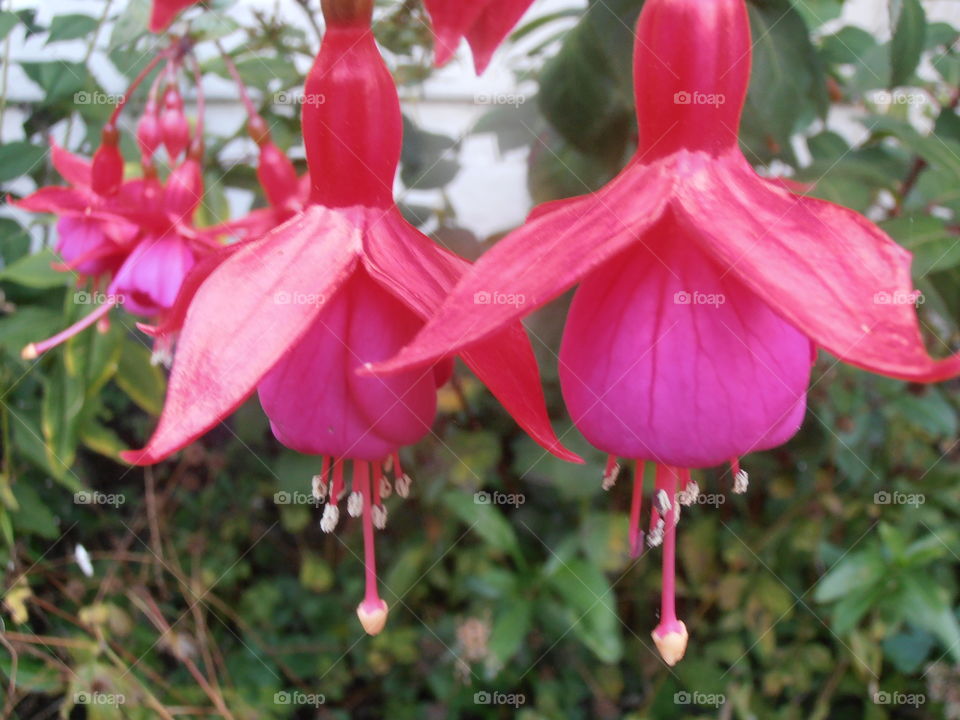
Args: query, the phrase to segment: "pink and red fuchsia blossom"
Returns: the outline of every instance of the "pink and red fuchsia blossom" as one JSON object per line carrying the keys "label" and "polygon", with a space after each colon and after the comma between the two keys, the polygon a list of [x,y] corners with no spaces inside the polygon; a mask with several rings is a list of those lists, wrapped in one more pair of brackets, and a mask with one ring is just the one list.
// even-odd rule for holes
{"label": "pink and red fuchsia blossom", "polygon": [[[311,181],[309,206],[266,235],[224,250],[189,276],[165,333],[182,327],[165,407],[154,435],[144,450],[125,453],[125,459],[138,464],[155,463],[191,442],[229,415],[256,389],[277,439],[296,451],[323,456],[321,473],[314,480],[314,494],[328,500],[321,527],[333,531],[339,517],[339,502],[346,493],[345,463],[352,460],[353,483],[347,511],[363,518],[367,591],[356,612],[368,633],[379,633],[387,619],[387,605],[378,595],[373,529],[385,525],[384,492],[391,489],[384,476],[384,466],[392,464],[401,496],[409,489],[396,452],[427,434],[436,411],[436,390],[450,376],[450,360],[441,360],[425,368],[381,378],[359,374],[358,369],[389,359],[413,338],[469,265],[436,245],[404,221],[393,199],[393,182],[400,156],[402,124],[397,90],[377,48],[370,26],[373,2],[363,2],[324,1],[327,31],[305,87],[305,97],[325,97],[326,103],[304,103],[302,124]],[[511,323],[459,355],[522,426],[539,443],[562,458],[578,459],[559,443],[549,422],[532,349],[520,323]],[[295,184],[285,171],[284,193],[288,197]]]}
{"label": "pink and red fuchsia blossom", "polygon": [[[605,485],[613,483],[619,456],[653,462],[657,466],[649,545],[664,544],[662,617],[652,636],[666,662],[674,665],[685,651],[688,630],[675,614],[674,583],[675,528],[681,504],[690,502],[697,490],[688,470],[732,462],[738,490],[745,489],[746,475],[739,468],[738,457],[786,442],[801,426],[814,347],[819,347],[858,367],[902,379],[931,383],[960,374],[960,356],[934,361],[925,350],[914,306],[876,303],[877,294],[911,292],[910,255],[865,218],[840,206],[794,194],[756,175],[738,148],[738,128],[750,74],[750,33],[745,0],[647,0],[638,23],[634,62],[640,143],[636,155],[616,179],[595,194],[539,207],[528,223],[495,246],[462,278],[442,307],[407,348],[376,371],[405,373],[481,341],[579,283],[563,337],[559,368],[564,398],[576,425],[593,444],[611,455]],[[521,308],[505,305],[476,308],[472,299],[477,291],[522,293],[531,301]],[[642,461],[634,478],[632,547],[639,552]],[[722,97],[726,102],[685,102],[696,97]]]}
{"label": "pink and red fuchsia blossom", "polygon": [[[102,142],[90,163],[52,144],[53,163],[71,187],[44,187],[16,204],[30,211],[59,215],[57,250],[63,260],[58,269],[75,273],[82,284],[92,277],[95,289],[108,283],[106,301],[72,327],[44,341],[28,345],[23,352],[25,358],[34,358],[105,318],[112,308],[122,303],[129,312],[146,317],[161,317],[173,306],[183,281],[199,258],[218,246],[212,233],[197,230],[192,222],[203,194],[202,172],[203,94],[198,92],[199,119],[193,143],[176,84],[176,73],[188,46],[177,42],[154,59],[134,81],[124,99],[114,110],[102,134]],[[117,121],[126,104],[126,99],[163,59],[168,64],[151,89],[145,116],[138,124],[138,139],[142,154],[143,178],[124,181],[124,161],[119,151]],[[183,142],[191,146],[186,158],[172,169],[164,182],[159,181],[153,157],[158,147],[168,140],[175,135],[175,142],[167,143],[171,164],[183,153]],[[160,77],[167,79],[165,95],[169,100],[167,128],[177,128],[172,134],[155,121],[155,100]],[[169,357],[170,341],[163,341],[156,348],[158,360]]]}

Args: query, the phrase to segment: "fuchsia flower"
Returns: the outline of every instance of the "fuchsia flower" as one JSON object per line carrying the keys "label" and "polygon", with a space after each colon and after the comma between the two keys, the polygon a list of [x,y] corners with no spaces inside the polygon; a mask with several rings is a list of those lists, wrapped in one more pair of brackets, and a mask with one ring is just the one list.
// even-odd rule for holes
{"label": "fuchsia flower", "polygon": [[[117,119],[126,102],[117,105],[103,132],[103,140],[90,163],[52,145],[53,164],[72,186],[42,188],[16,205],[34,212],[52,213],[59,216],[57,249],[64,261],[58,268],[78,274],[80,284],[92,275],[95,289],[110,281],[105,301],[75,325],[42,342],[29,344],[23,351],[23,357],[32,359],[106,317],[113,307],[121,303],[132,313],[148,317],[162,316],[173,306],[183,281],[199,258],[217,246],[212,233],[195,230],[192,221],[204,191],[199,160],[202,156],[202,122],[198,122],[197,137],[183,162],[173,168],[163,184],[158,180],[152,156],[162,141],[163,130],[157,124],[155,135],[151,128],[152,117],[138,123],[138,139],[141,149],[144,178],[123,181],[124,162],[118,147]],[[128,97],[161,60],[170,56],[170,52],[159,55],[130,86]],[[167,356],[170,342],[164,341],[157,347],[158,357]],[[170,155],[172,161],[183,151],[178,145]],[[201,118],[204,105],[201,92],[198,101]],[[156,113],[148,103],[148,116]],[[185,116],[181,124],[189,131]],[[179,63],[178,53],[172,62]]]}
{"label": "fuchsia flower", "polygon": [[[697,496],[688,470],[732,462],[738,490],[745,490],[747,477],[736,460],[743,454],[780,445],[794,435],[803,420],[812,353],[817,345],[858,368],[912,381],[934,382],[960,374],[960,356],[934,361],[925,350],[913,304],[886,304],[882,299],[911,292],[911,255],[861,215],[828,202],[791,194],[783,185],[759,179],[739,150],[737,133],[750,73],[750,33],[745,0],[647,0],[638,23],[634,60],[640,147],[621,175],[593,195],[553,203],[537,210],[527,224],[496,245],[464,277],[414,341],[377,371],[404,372],[480,342],[578,283],[559,355],[563,395],[575,424],[593,444],[611,455],[604,486],[613,484],[619,456],[657,463],[650,544],[664,544],[663,601],[660,622],[652,637],[670,665],[683,656],[688,632],[674,612],[675,527],[680,507]],[[473,304],[476,292],[524,294],[530,302],[523,306]],[[631,545],[639,553],[642,467],[635,473]]]}
{"label": "fuchsia flower", "polygon": [[150,31],[156,33],[161,32],[168,27],[179,13],[188,7],[197,3],[199,0],[153,0],[153,2],[149,26]]}
{"label": "fuchsia flower", "polygon": [[78,274],[82,278],[107,276],[116,271],[126,255],[126,249],[136,233],[136,227],[115,213],[123,197],[102,195],[94,190],[92,163],[61,148],[51,138],[51,159],[56,170],[69,183],[69,187],[51,186],[41,188],[31,195],[14,203],[17,207],[31,212],[56,214],[59,218],[57,225],[57,242],[54,249],[63,261],[61,268]]}
{"label": "fuchsia flower", "polygon": [[423,0],[430,15],[435,37],[436,65],[442,65],[449,61],[462,41],[465,37],[472,50],[476,72],[480,74],[486,69],[495,51],[531,5],[533,0],[438,0]]}
{"label": "fuchsia flower", "polygon": [[[404,221],[393,199],[393,182],[400,156],[402,123],[396,87],[378,51],[370,26],[373,2],[325,0],[323,5],[328,25],[318,57],[306,81],[302,123],[311,181],[310,205],[268,235],[226,248],[190,275],[171,316],[183,321],[165,407],[156,431],[145,449],[126,453],[124,458],[136,464],[155,463],[196,439],[231,413],[256,389],[276,438],[295,451],[323,456],[322,471],[313,481],[317,498],[329,498],[321,527],[332,532],[339,518],[339,503],[345,493],[344,461],[353,460],[353,488],[347,510],[363,517],[367,592],[357,611],[364,628],[373,635],[383,629],[388,610],[377,591],[373,531],[387,518],[381,499],[392,488],[384,476],[384,465],[392,464],[401,496],[410,485],[399,464],[398,449],[427,435],[436,410],[437,388],[450,376],[449,360],[385,379],[359,375],[357,369],[389,358],[411,340],[469,264],[440,248]],[[460,355],[527,432],[551,452],[568,459],[577,459],[561,446],[549,424],[532,349],[520,323],[511,323]]]}

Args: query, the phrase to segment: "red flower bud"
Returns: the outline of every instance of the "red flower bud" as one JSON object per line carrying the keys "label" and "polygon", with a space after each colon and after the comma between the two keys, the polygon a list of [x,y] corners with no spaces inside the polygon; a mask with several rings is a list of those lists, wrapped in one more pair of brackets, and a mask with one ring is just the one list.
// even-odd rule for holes
{"label": "red flower bud", "polygon": [[147,104],[143,115],[140,119],[137,126],[137,138],[140,149],[143,156],[148,158],[153,156],[162,142],[162,136],[159,118],[155,102],[151,100]]}
{"label": "red flower bud", "polygon": [[124,168],[124,162],[118,146],[118,134],[116,128],[108,126],[103,129],[102,143],[93,157],[91,177],[91,186],[95,193],[104,196],[110,196],[117,192],[123,180]]}
{"label": "red flower bud", "polygon": [[169,86],[164,95],[164,107],[159,119],[162,140],[171,161],[179,157],[189,144],[190,136],[190,127],[184,112],[183,100],[178,90],[174,86]]}

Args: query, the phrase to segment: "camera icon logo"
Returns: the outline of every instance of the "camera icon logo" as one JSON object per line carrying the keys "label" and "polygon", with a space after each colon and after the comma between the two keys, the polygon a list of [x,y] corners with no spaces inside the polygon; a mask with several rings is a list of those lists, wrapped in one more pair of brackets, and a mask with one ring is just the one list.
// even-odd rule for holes
{"label": "camera icon logo", "polygon": [[880,505],[887,505],[891,504],[892,498],[891,494],[886,491],[877,491],[874,496],[874,503]]}
{"label": "camera icon logo", "polygon": [[674,96],[674,103],[678,105],[690,105],[692,102],[692,97],[691,93],[684,91],[679,91]]}
{"label": "camera icon logo", "polygon": [[489,492],[483,491],[479,491],[474,494],[474,500],[475,504],[480,505],[491,505],[491,496]]}
{"label": "camera icon logo", "polygon": [[474,703],[478,705],[488,705],[492,702],[491,694],[485,691],[481,691],[474,694]]}
{"label": "camera icon logo", "polygon": [[487,291],[480,291],[474,294],[474,303],[477,305],[487,305],[491,304],[492,298],[491,293]]}

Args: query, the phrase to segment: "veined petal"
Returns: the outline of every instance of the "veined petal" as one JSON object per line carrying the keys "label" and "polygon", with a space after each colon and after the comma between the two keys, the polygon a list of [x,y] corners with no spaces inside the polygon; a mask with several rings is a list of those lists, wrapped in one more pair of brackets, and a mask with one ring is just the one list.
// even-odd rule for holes
{"label": "veined petal", "polygon": [[430,16],[435,39],[435,62],[437,66],[441,66],[448,62],[455,53],[461,41],[477,18],[485,9],[486,3],[482,0],[464,3],[459,0],[424,0],[424,4]]}
{"label": "veined petal", "polygon": [[331,297],[355,268],[360,249],[360,232],[340,214],[316,205],[260,240],[246,244],[220,265],[200,287],[187,313],[176,355],[164,409],[153,437],[144,450],[124,452],[123,459],[136,464],[153,464],[197,438],[236,409],[289,348],[305,334],[323,307],[322,303],[295,303],[297,295]]}
{"label": "veined petal", "polygon": [[[471,267],[468,262],[445,250],[406,223],[397,210],[372,223],[368,228],[365,246],[365,266],[371,276],[425,320],[432,316],[461,275]],[[563,447],[550,424],[536,359],[528,337],[519,322],[514,322],[490,338],[473,344],[459,353],[464,361],[523,429],[545,449],[565,460],[580,461],[580,457]]]}
{"label": "veined petal", "polygon": [[915,294],[910,270],[912,255],[860,214],[825,201],[793,195],[759,179],[739,154],[730,154],[719,161],[705,162],[679,183],[676,198],[682,220],[694,230],[704,249],[812,340],[845,362],[871,371],[906,380],[932,382],[960,375],[960,354],[941,361],[930,357],[924,345],[914,302]]}
{"label": "veined petal", "polygon": [[683,467],[711,467],[737,456],[781,444],[796,432],[802,420],[811,367],[809,340],[775,313],[764,301],[709,257],[669,215],[648,232],[642,241],[587,277],[576,292],[565,328],[559,366],[564,399],[576,426],[593,445],[611,454]]}
{"label": "veined petal", "polygon": [[501,330],[562,293],[594,269],[638,239],[662,214],[672,191],[672,177],[667,164],[649,165],[633,164],[605,188],[594,195],[559,205],[555,211],[541,216],[510,234],[485,253],[457,285],[415,340],[394,359],[377,369],[383,372],[426,363],[453,353]]}

